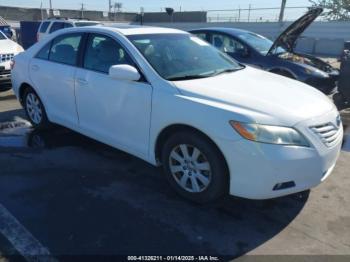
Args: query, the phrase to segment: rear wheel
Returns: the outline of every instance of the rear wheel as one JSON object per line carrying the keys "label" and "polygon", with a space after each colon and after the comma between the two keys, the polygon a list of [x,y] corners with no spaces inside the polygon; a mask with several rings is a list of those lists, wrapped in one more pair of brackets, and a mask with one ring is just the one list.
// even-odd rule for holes
{"label": "rear wheel", "polygon": [[39,97],[36,93],[32,88],[27,88],[24,93],[23,98],[24,109],[29,120],[35,128],[41,129],[46,128],[50,126],[50,123],[47,117],[45,109]]}
{"label": "rear wheel", "polygon": [[221,154],[213,143],[206,138],[195,133],[187,132],[181,132],[170,137],[165,144],[162,153],[162,161],[164,170],[168,180],[172,187],[182,196],[193,201],[200,203],[212,202],[218,199],[227,192],[228,182],[228,176],[225,162]]}

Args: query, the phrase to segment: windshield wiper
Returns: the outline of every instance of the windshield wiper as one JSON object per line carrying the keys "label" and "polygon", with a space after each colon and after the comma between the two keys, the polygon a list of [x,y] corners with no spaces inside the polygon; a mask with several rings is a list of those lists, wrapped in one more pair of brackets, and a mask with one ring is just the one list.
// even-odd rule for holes
{"label": "windshield wiper", "polygon": [[216,76],[224,73],[228,73],[237,71],[242,69],[245,67],[239,67],[241,68],[237,68],[233,69],[234,68],[229,69],[219,70],[217,71],[213,74],[210,76]]}
{"label": "windshield wiper", "polygon": [[184,76],[175,77],[167,78],[168,81],[175,81],[188,80],[197,79],[210,77],[207,75],[186,75]]}

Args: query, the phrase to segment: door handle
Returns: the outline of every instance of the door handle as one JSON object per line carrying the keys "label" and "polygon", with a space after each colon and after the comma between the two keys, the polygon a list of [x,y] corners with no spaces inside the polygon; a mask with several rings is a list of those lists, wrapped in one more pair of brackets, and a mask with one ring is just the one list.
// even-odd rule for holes
{"label": "door handle", "polygon": [[88,83],[88,81],[84,79],[80,78],[77,78],[77,82],[82,85],[87,85]]}
{"label": "door handle", "polygon": [[32,65],[31,68],[33,71],[37,71],[41,68],[37,65]]}

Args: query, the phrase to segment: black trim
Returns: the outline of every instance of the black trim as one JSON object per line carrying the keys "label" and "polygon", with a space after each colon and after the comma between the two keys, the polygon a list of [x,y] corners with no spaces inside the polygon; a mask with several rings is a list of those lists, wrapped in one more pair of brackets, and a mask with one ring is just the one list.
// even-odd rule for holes
{"label": "black trim", "polygon": [[85,68],[83,67],[84,63],[84,58],[86,50],[86,48],[88,41],[89,33],[83,33],[81,41],[78,49],[78,53],[76,66],[80,68]]}

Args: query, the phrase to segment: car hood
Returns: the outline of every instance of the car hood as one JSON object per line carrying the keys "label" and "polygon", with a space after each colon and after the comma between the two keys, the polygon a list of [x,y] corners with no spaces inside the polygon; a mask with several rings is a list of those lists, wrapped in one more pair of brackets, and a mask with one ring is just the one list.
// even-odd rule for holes
{"label": "car hood", "polygon": [[6,40],[0,40],[0,54],[7,54],[12,53],[16,54],[24,50],[23,49],[23,48],[15,42],[9,39],[4,39]]}
{"label": "car hood", "polygon": [[274,50],[275,50],[279,47],[281,47],[285,49],[290,52],[292,52],[294,47],[297,40],[300,36],[310,25],[323,11],[323,8],[314,8],[308,11],[308,12],[293,23],[285,30],[281,33],[269,50],[268,54],[273,54]]}
{"label": "car hood", "polygon": [[237,114],[238,119],[232,120],[245,121],[252,121],[264,124],[293,126],[301,121],[321,115],[334,109],[334,106],[326,96],[314,88],[300,82],[247,66],[246,68],[232,73],[224,74],[208,78],[173,82],[181,94],[187,98],[219,107]]}

